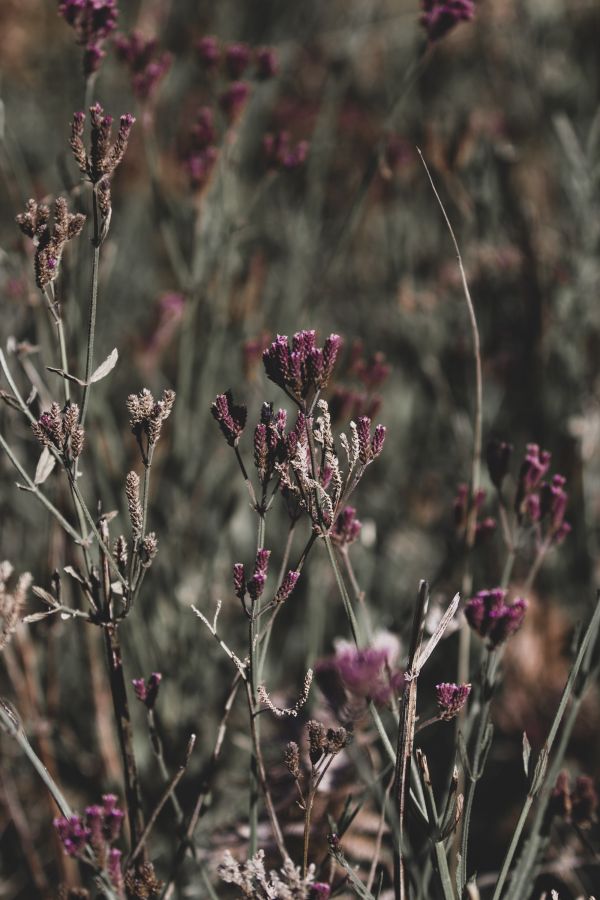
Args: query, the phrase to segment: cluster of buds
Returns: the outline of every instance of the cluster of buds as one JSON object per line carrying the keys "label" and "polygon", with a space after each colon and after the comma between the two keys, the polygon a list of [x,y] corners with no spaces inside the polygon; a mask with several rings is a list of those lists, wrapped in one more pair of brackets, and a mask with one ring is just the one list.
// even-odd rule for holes
{"label": "cluster of buds", "polygon": [[551,455],[548,451],[542,451],[537,444],[528,444],[526,450],[526,454],[521,466],[515,500],[515,510],[519,521],[526,521],[544,526],[547,539],[556,544],[561,542],[571,530],[570,524],[564,520],[568,499],[568,495],[564,488],[566,483],[565,477],[556,473],[550,482],[544,480],[550,467]]}
{"label": "cluster of buds", "polygon": [[2,561],[0,565],[0,651],[6,646],[15,631],[20,620],[22,611],[26,601],[27,592],[33,580],[31,573],[24,573],[19,577],[14,588],[10,589],[8,583],[13,571],[12,565],[7,561]]}
{"label": "cluster of buds", "polygon": [[[144,388],[139,394],[130,394],[127,400],[127,407],[130,418],[130,427],[138,442],[145,462],[147,461],[147,452],[156,445],[160,437],[164,421],[168,418],[171,413],[175,400],[175,391],[168,389],[164,389],[161,400],[155,400],[152,394],[148,389]],[[143,445],[143,436],[146,437],[148,446],[146,451]]]}
{"label": "cluster of buds", "polygon": [[523,622],[527,607],[527,602],[522,598],[517,598],[510,604],[506,602],[507,591],[501,588],[497,588],[480,592],[467,602],[464,612],[469,625],[479,636],[486,639],[490,649],[495,649],[504,642],[520,628]]}
{"label": "cluster of buds", "polygon": [[131,680],[137,699],[145,705],[148,710],[153,710],[156,702],[162,677],[161,673],[153,672],[146,681],[142,678]]}
{"label": "cluster of buds", "polygon": [[336,729],[328,728],[322,723],[316,720],[310,720],[306,725],[308,736],[310,761],[313,767],[326,756],[335,756],[351,743],[353,738],[352,733],[342,726]]}
{"label": "cluster of buds", "polygon": [[211,411],[229,445],[233,447],[237,445],[245,427],[247,416],[247,406],[234,404],[231,391],[228,391],[223,394],[217,396],[211,406]]}
{"label": "cluster of buds", "polygon": [[131,129],[135,121],[134,117],[128,113],[121,116],[119,128],[116,137],[113,142],[112,134],[113,118],[109,115],[105,115],[102,106],[97,103],[90,108],[91,131],[90,136],[90,152],[87,152],[83,141],[85,121],[85,115],[82,111],[74,113],[71,130],[70,145],[76,162],[82,174],[91,181],[95,188],[100,209],[107,227],[110,220],[111,208],[111,196],[110,183],[116,169],[121,162],[126,151]]}
{"label": "cluster of buds", "polygon": [[58,403],[53,402],[49,410],[42,413],[37,422],[32,423],[32,431],[39,442],[45,446],[55,448],[59,453],[67,466],[79,458],[83,448],[85,432],[79,421],[80,410],[77,404],[67,403],[62,410]]}
{"label": "cluster of buds", "polygon": [[474,0],[423,0],[423,10],[420,20],[430,42],[437,42],[462,21],[469,21],[473,19],[475,14],[475,7]]}
{"label": "cluster of buds", "polygon": [[112,846],[120,837],[124,815],[123,811],[117,807],[117,796],[110,794],[102,796],[102,805],[94,805],[86,808],[84,816],[74,815],[69,818],[63,817],[56,818],[53,823],[65,851],[69,856],[80,857],[88,845],[92,848],[97,867],[107,871],[113,888],[120,900],[125,897],[124,883],[121,864],[121,851]]}
{"label": "cluster of buds", "polygon": [[386,430],[384,426],[380,424],[376,426],[371,436],[371,419],[367,416],[363,416],[358,419],[356,432],[358,440],[358,457],[361,464],[366,466],[379,456],[382,451],[385,439]]}
{"label": "cluster of buds", "polygon": [[322,348],[316,347],[316,332],[312,330],[304,330],[293,335],[291,342],[287,336],[281,335],[263,352],[263,361],[267,377],[281,388],[302,407],[310,394],[324,389],[330,380],[342,342],[339,335],[331,334],[326,340]]}
{"label": "cluster of buds", "polygon": [[104,41],[116,28],[118,13],[116,0],[61,0],[58,10],[65,20],[75,31],[77,43],[84,47],[84,55],[83,66],[86,77],[97,71],[106,54],[103,48]]}
{"label": "cluster of buds", "polygon": [[228,78],[238,80],[253,63],[255,76],[260,80],[266,80],[276,76],[278,69],[278,62],[277,55],[274,49],[269,47],[261,47],[253,51],[246,43],[232,43],[223,47],[215,36],[206,36],[197,41],[196,47],[199,60],[206,71],[214,74],[222,65]]}
{"label": "cluster of buds", "polygon": [[356,517],[356,508],[349,506],[345,506],[340,512],[335,519],[333,526],[330,533],[331,538],[339,547],[344,548],[356,541],[360,535],[362,524]]}
{"label": "cluster of buds", "polygon": [[436,685],[435,689],[437,702],[439,711],[439,718],[444,721],[449,721],[453,719],[463,707],[467,700],[471,691],[471,684],[440,683]]}
{"label": "cluster of buds", "polygon": [[272,169],[278,169],[289,172],[296,170],[305,164],[308,155],[309,143],[304,139],[293,145],[289,132],[284,130],[274,134],[266,134],[263,139],[263,150],[267,166]]}
{"label": "cluster of buds", "polygon": [[219,154],[217,132],[215,127],[213,110],[207,106],[203,106],[198,111],[187,137],[185,149],[182,154],[182,161],[193,191],[198,191],[205,187],[209,180]]}
{"label": "cluster of buds", "polygon": [[128,36],[120,34],[115,37],[115,47],[118,58],[127,65],[131,74],[133,92],[139,100],[145,101],[151,98],[159,84],[171,67],[172,57],[169,52],[158,52],[158,40],[154,37],[145,37],[141,32],[134,30]]}
{"label": "cluster of buds", "polygon": [[495,532],[497,525],[496,520],[490,516],[479,518],[486,495],[485,489],[477,489],[471,501],[468,484],[461,483],[458,487],[453,506],[454,514],[454,522],[458,535],[464,536],[468,527],[470,516],[474,515],[476,520],[475,525],[475,542],[479,543]]}
{"label": "cluster of buds", "polygon": [[35,248],[35,274],[37,286],[42,290],[57,277],[61,259],[66,243],[80,234],[85,222],[85,215],[69,213],[66,198],[58,197],[54,204],[54,221],[51,229],[49,225],[50,211],[48,206],[31,199],[27,202],[26,211],[16,216],[16,221],[23,233],[34,241]]}
{"label": "cluster of buds", "polygon": [[264,488],[272,478],[277,464],[283,463],[294,451],[303,427],[303,421],[297,422],[295,428],[287,436],[285,432],[287,417],[285,409],[280,409],[274,414],[273,403],[263,402],[260,419],[254,430],[254,462],[259,479]]}
{"label": "cluster of buds", "polygon": [[591,827],[593,823],[597,821],[598,803],[598,795],[594,787],[593,780],[588,776],[584,775],[577,777],[573,789],[571,789],[568,771],[563,770],[559,774],[551,796],[548,812],[552,816],[558,816],[580,828],[587,829]]}

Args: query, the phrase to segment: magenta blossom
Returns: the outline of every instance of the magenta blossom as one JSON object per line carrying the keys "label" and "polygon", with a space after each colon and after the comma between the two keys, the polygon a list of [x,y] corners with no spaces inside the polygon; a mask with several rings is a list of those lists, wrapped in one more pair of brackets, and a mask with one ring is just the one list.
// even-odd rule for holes
{"label": "magenta blossom", "polygon": [[473,630],[481,637],[486,639],[491,650],[495,649],[520,628],[523,622],[527,607],[527,601],[519,597],[510,604],[506,602],[507,591],[501,588],[481,591],[467,603],[464,610],[466,619]]}
{"label": "magenta blossom", "polygon": [[469,21],[473,19],[475,14],[475,5],[473,0],[423,0],[423,11],[420,21],[425,29],[430,42],[438,41],[462,21]]}

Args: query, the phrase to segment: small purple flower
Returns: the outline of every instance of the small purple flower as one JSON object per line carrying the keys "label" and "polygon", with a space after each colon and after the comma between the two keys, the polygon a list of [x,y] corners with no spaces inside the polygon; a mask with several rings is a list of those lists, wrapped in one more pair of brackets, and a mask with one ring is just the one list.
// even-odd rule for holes
{"label": "small purple flower", "polygon": [[475,14],[475,6],[473,0],[423,0],[423,12],[420,20],[427,33],[428,38],[430,42],[438,41],[462,21],[469,21],[473,19]]}
{"label": "small purple flower", "polygon": [[82,853],[90,836],[90,829],[85,826],[80,815],[74,815],[69,818],[63,817],[58,817],[53,820],[53,824],[57,831],[60,840],[66,853],[71,856],[76,856]]}
{"label": "small purple flower", "polygon": [[133,679],[132,682],[137,699],[144,703],[149,710],[153,709],[156,702],[160,685],[162,678],[162,674],[158,672],[153,672],[146,682],[143,678],[137,679]]}
{"label": "small purple flower", "polygon": [[338,649],[335,656],[334,663],[342,683],[348,692],[356,697],[372,699],[377,703],[387,703],[393,695],[401,691],[404,681],[404,676],[400,671],[392,669],[392,653],[390,647],[380,646],[373,646],[361,649],[345,644],[342,649]]}
{"label": "small purple flower", "polygon": [[211,406],[211,411],[213,416],[218,423],[229,445],[233,447],[237,446],[237,444],[245,427],[247,415],[247,408],[243,405],[238,405],[234,404],[231,391],[228,391],[224,394],[218,395]]}
{"label": "small purple flower", "polygon": [[274,598],[274,603],[281,603],[288,599],[295,587],[300,575],[301,574],[297,571],[290,570],[286,575]]}
{"label": "small purple flower", "polygon": [[360,534],[362,524],[356,517],[356,509],[350,506],[346,506],[338,515],[335,521],[330,535],[333,541],[343,547],[348,545],[356,541]]}
{"label": "small purple flower", "polygon": [[279,68],[279,64],[276,52],[273,48],[267,47],[262,47],[257,50],[255,56],[256,67],[257,73],[257,77],[262,80],[267,80],[273,77],[277,74]]}
{"label": "small purple flower", "polygon": [[213,36],[205,36],[197,41],[196,48],[201,64],[208,70],[212,70],[216,68],[220,60],[221,52],[220,46],[217,38]]}
{"label": "small purple flower", "polygon": [[240,81],[235,81],[220,95],[219,102],[222,110],[231,122],[235,121],[241,112],[248,98],[250,91],[250,87],[246,82]]}
{"label": "small purple flower", "polygon": [[102,43],[116,28],[118,14],[117,0],[64,0],[59,4],[58,12],[75,31],[77,43],[84,47],[84,71],[87,76],[97,71],[106,52],[102,49]]}
{"label": "small purple flower", "polygon": [[225,52],[225,64],[229,77],[237,81],[249,65],[251,54],[250,48],[245,43],[235,43],[227,46]]}
{"label": "small purple flower", "polygon": [[357,431],[359,450],[359,461],[365,466],[379,456],[383,448],[385,438],[386,430],[383,425],[377,425],[371,439],[371,419],[367,416],[363,416],[358,419],[357,426]]}
{"label": "small purple flower", "polygon": [[304,140],[292,145],[289,132],[281,131],[276,134],[266,134],[263,139],[263,150],[268,166],[290,172],[300,168],[305,162],[308,154],[309,144]]}
{"label": "small purple flower", "polygon": [[117,55],[130,69],[134,94],[141,100],[146,100],[150,98],[171,66],[172,58],[169,53],[158,53],[158,43],[155,37],[145,38],[139,31],[133,30],[129,36],[118,35],[115,40]]}
{"label": "small purple flower", "polygon": [[465,616],[471,628],[483,638],[487,639],[490,649],[495,649],[520,628],[523,622],[527,607],[527,602],[521,598],[517,598],[511,605],[505,602],[507,591],[500,588],[480,591],[475,597],[468,601],[465,607]]}
{"label": "small purple flower", "polygon": [[310,886],[310,896],[311,900],[328,900],[331,894],[331,888],[329,884],[321,882],[313,882]]}
{"label": "small purple flower", "polygon": [[125,896],[125,886],[121,864],[122,852],[116,848],[111,848],[108,855],[108,872],[111,882],[119,897]]}
{"label": "small purple flower", "polygon": [[440,713],[440,718],[445,721],[453,719],[464,705],[471,691],[471,684],[439,683],[436,687],[436,697]]}

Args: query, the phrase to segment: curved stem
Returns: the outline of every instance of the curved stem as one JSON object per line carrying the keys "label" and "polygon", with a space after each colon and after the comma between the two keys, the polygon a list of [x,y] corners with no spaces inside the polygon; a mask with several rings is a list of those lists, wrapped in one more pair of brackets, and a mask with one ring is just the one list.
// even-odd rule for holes
{"label": "curved stem", "polygon": [[100,233],[98,202],[95,185],[92,194],[92,199],[94,230],[92,241],[93,247],[93,257],[89,307],[88,322],[88,331],[86,357],[85,372],[84,378],[85,384],[83,392],[81,416],[80,420],[82,426],[84,425],[89,399],[89,393],[90,387],[89,380],[93,370],[94,347],[98,292],[98,278],[101,240]]}

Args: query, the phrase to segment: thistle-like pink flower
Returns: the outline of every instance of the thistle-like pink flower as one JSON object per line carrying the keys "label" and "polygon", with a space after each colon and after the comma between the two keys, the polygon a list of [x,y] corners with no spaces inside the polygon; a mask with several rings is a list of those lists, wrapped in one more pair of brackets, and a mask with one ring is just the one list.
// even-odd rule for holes
{"label": "thistle-like pink flower", "polygon": [[466,619],[473,630],[481,637],[487,639],[490,649],[495,649],[520,628],[523,622],[527,607],[527,601],[519,597],[510,604],[506,603],[506,597],[507,591],[501,588],[481,591],[467,603],[464,610]]}
{"label": "thistle-like pink flower", "polygon": [[132,680],[132,684],[137,698],[141,702],[150,710],[154,708],[157,698],[162,677],[162,674],[158,672],[153,672],[146,681],[142,678]]}
{"label": "thistle-like pink flower", "polygon": [[440,713],[440,718],[445,721],[453,719],[464,705],[471,691],[471,684],[439,683],[436,687],[436,697]]}

